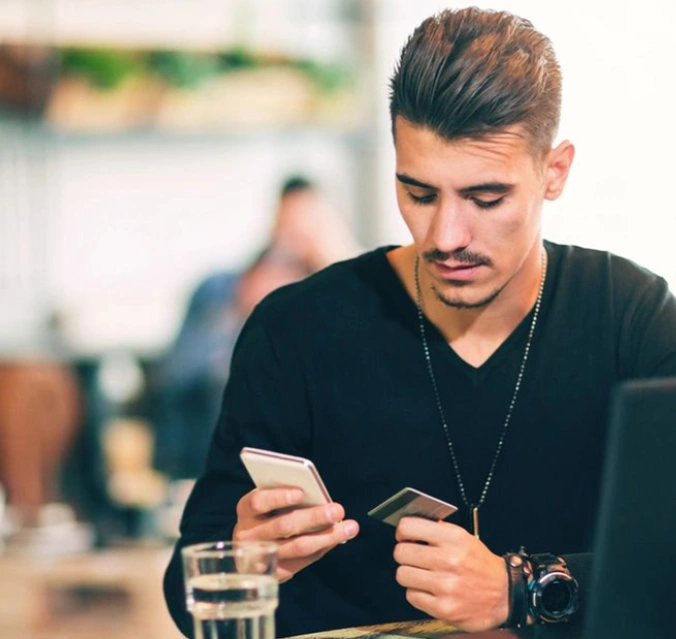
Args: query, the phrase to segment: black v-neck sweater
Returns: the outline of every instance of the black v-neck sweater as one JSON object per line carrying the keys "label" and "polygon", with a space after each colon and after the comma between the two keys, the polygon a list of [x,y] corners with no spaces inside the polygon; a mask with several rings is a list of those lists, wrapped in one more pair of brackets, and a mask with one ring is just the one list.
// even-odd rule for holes
{"label": "black v-neck sweater", "polygon": [[[467,528],[469,520],[460,496],[424,356],[415,303],[406,292],[381,249],[335,265],[299,283],[278,290],[257,307],[239,337],[205,474],[199,479],[183,517],[180,545],[229,536],[235,521],[235,504],[252,485],[237,455],[244,445],[309,457],[315,462],[333,499],[343,505],[349,517],[359,520],[360,536],[334,550],[282,586],[277,635],[284,636],[334,628],[426,617],[406,602],[404,589],[395,582],[394,529],[367,516],[368,510],[403,487],[410,486],[462,507],[450,520]],[[581,553],[590,550],[597,507],[609,393],[614,383],[629,378],[676,374],[676,303],[664,280],[628,261],[607,253],[546,243],[549,260],[542,306],[518,400],[481,514],[481,539],[498,555],[524,545],[530,552]],[[516,380],[531,320],[530,313],[482,367],[474,368],[459,358],[432,324],[426,323],[431,356],[444,410],[469,501],[478,500],[494,456]],[[179,558],[175,555],[164,582],[170,610],[185,633],[192,630],[185,608]]]}

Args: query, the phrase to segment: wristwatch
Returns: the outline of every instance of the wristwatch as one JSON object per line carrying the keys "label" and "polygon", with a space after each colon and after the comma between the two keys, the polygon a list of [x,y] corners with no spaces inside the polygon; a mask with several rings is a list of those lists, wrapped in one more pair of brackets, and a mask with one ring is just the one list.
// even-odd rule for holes
{"label": "wristwatch", "polygon": [[537,620],[550,623],[565,621],[577,610],[579,595],[579,587],[577,581],[571,576],[564,558],[551,554],[536,554],[530,556],[533,573],[533,577],[528,586],[530,612]]}

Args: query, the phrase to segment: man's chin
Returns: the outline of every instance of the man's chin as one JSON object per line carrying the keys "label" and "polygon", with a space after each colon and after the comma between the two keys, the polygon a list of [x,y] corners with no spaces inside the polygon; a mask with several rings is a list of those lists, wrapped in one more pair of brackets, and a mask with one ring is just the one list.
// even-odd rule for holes
{"label": "man's chin", "polygon": [[[465,295],[438,290],[434,285],[432,288],[437,300],[447,307],[459,310],[466,309],[480,309],[488,306],[501,294],[502,288],[496,290],[484,297],[480,297],[473,299],[469,290]],[[465,288],[464,286],[459,288]]]}

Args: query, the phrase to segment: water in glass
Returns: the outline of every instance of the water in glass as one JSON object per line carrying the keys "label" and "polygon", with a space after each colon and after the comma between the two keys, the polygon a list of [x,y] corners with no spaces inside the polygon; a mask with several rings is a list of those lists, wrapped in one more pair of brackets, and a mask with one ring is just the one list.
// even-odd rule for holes
{"label": "water in glass", "polygon": [[235,574],[218,573],[197,576],[189,579],[187,583],[188,607],[194,618],[195,639],[275,639],[274,612],[278,604],[278,584],[273,576],[257,574]]}

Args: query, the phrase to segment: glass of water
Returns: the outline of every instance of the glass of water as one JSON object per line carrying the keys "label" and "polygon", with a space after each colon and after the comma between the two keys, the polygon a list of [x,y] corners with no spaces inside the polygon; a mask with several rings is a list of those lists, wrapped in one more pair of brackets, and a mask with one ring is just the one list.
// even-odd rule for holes
{"label": "glass of water", "polygon": [[271,542],[243,541],[238,542],[218,541],[183,547],[182,552],[187,607],[194,620],[195,639],[275,639],[274,613],[278,605],[278,584],[275,574],[277,563],[277,545]]}

